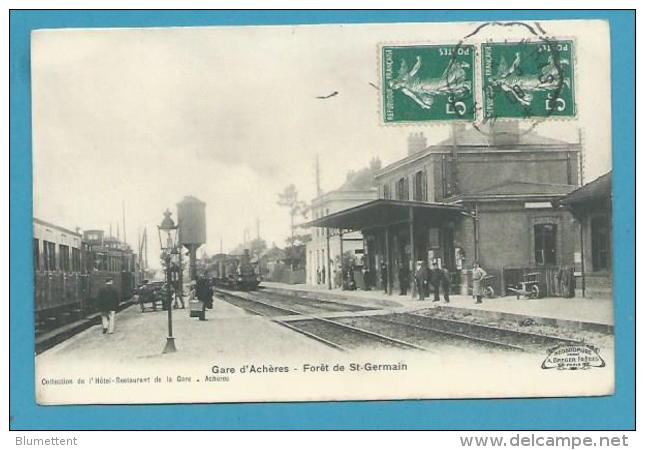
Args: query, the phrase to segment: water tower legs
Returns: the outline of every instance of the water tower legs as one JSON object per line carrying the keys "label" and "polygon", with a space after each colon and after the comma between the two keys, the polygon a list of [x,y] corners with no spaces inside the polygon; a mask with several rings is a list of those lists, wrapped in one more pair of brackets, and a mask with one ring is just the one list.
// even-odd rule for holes
{"label": "water tower legs", "polygon": [[196,260],[196,253],[201,244],[184,244],[187,249],[188,249],[189,253],[189,276],[191,280],[197,279]]}

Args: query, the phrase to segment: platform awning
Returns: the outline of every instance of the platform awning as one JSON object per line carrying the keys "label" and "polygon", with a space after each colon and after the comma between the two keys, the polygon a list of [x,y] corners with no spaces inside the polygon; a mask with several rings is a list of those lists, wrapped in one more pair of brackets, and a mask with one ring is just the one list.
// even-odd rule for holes
{"label": "platform awning", "polygon": [[350,230],[362,230],[383,227],[399,223],[409,222],[411,211],[415,221],[436,222],[438,223],[468,213],[462,206],[454,204],[418,201],[393,200],[385,199],[378,199],[354,207],[339,211],[300,225],[302,227],[317,227]]}
{"label": "platform awning", "polygon": [[611,197],[612,189],[612,172],[608,172],[591,182],[582,186],[563,197],[559,201],[561,204],[574,207],[587,203],[602,201]]}

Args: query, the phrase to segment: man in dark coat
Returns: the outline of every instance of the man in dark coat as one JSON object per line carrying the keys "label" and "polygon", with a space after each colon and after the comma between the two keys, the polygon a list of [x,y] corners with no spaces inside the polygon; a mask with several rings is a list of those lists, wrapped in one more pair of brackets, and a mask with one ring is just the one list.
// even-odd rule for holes
{"label": "man in dark coat", "polygon": [[425,261],[419,261],[417,264],[417,269],[415,273],[415,279],[419,300],[423,301],[427,295],[428,271],[427,266]]}
{"label": "man in dark coat", "polygon": [[381,281],[383,290],[387,293],[388,289],[388,271],[387,266],[385,262],[384,261],[381,265],[380,273],[381,277]]}
{"label": "man in dark coat", "polygon": [[202,311],[199,320],[206,320],[205,313],[206,315],[206,308],[212,308],[212,303],[213,291],[208,279],[204,276],[198,277],[196,288],[196,295],[198,299],[202,302]]}
{"label": "man in dark coat", "polygon": [[444,296],[444,302],[449,304],[450,300],[449,296],[451,287],[451,275],[449,271],[445,266],[441,270],[442,273],[441,286]]}
{"label": "man in dark coat", "polygon": [[399,277],[400,295],[407,295],[407,291],[409,286],[409,274],[408,265],[402,260],[399,266]]}
{"label": "man in dark coat", "polygon": [[443,277],[443,273],[436,263],[433,263],[431,272],[430,273],[430,283],[433,288],[433,293],[434,295],[433,302],[437,302],[440,301],[440,296],[439,292]]}
{"label": "man in dark coat", "polygon": [[113,280],[110,278],[105,281],[105,286],[100,289],[97,296],[97,308],[100,313],[103,330],[103,334],[113,334],[115,326],[115,319],[116,309],[118,308],[119,300],[118,292],[116,290],[113,286]]}

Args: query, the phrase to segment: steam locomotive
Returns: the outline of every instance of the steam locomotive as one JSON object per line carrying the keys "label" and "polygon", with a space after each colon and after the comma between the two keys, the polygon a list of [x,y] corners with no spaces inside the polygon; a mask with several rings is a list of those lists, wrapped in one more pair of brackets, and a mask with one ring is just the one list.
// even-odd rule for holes
{"label": "steam locomotive", "polygon": [[245,250],[243,255],[233,255],[219,254],[212,257],[210,262],[207,266],[208,275],[210,276],[214,285],[220,287],[236,290],[257,290],[261,282],[257,263],[252,262],[248,250]]}

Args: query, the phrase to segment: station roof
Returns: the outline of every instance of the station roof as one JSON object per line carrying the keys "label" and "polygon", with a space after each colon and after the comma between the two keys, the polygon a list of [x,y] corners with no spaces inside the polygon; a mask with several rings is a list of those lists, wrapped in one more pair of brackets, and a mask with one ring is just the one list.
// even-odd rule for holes
{"label": "station roof", "polygon": [[415,220],[440,221],[466,212],[462,206],[454,204],[419,201],[378,199],[360,205],[336,212],[301,225],[303,227],[320,227],[351,230],[359,230],[382,227],[390,225],[409,221],[409,214],[412,209]]}
{"label": "station roof", "polygon": [[54,228],[62,232],[78,237],[82,237],[82,236],[79,232],[73,231],[67,228],[33,217],[33,223],[48,227]]}

